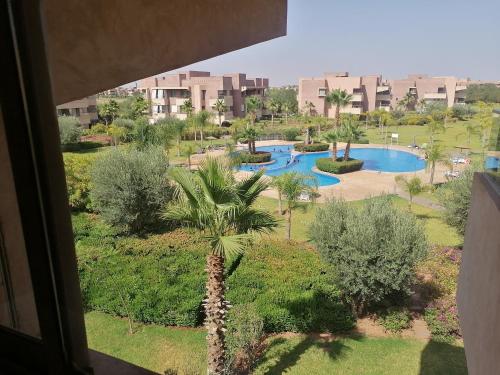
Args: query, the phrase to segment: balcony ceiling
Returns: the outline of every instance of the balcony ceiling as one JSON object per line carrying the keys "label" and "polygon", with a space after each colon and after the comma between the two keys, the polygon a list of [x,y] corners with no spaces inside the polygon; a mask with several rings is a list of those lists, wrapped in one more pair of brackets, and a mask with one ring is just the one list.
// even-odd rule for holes
{"label": "balcony ceiling", "polygon": [[189,2],[178,0],[136,0],[132,1],[114,0],[46,0],[43,2],[46,30],[46,41],[54,95],[57,105],[140,79],[182,67],[196,62],[282,36],[286,34],[287,0],[193,0]]}

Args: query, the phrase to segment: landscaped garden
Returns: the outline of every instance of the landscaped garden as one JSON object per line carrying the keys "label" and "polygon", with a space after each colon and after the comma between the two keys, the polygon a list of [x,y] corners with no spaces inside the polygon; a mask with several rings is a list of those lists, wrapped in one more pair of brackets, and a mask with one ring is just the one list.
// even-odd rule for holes
{"label": "landscaped garden", "polygon": [[[227,130],[209,122],[209,115],[191,114],[187,122],[168,118],[153,125],[146,123],[140,99],[129,108],[126,120],[108,113],[106,124],[85,132],[99,134],[113,146],[90,149],[72,145],[64,156],[80,278],[90,347],[161,373],[198,374],[207,371],[207,347],[213,374],[228,370],[233,373],[356,374],[466,374],[466,368],[454,298],[473,168],[466,169],[460,176],[441,186],[429,186],[410,179],[397,179],[413,199],[415,195],[443,206],[437,209],[393,195],[350,202],[339,200],[323,203],[315,202],[316,186],[335,183],[334,176],[321,175],[316,182],[303,170],[315,167],[335,173],[369,159],[363,153],[371,147],[349,148],[356,142],[387,143],[387,133],[398,132],[402,144],[433,142],[443,149],[439,158],[429,146],[429,165],[449,154],[470,137],[472,159],[482,159],[481,117],[446,122],[444,128],[422,125],[398,125],[376,117],[365,121],[339,116],[337,124],[306,115],[273,119],[271,124],[249,117],[248,123],[236,121]],[[291,140],[304,136],[296,163],[289,166],[290,146],[255,147],[258,138],[274,125],[276,131],[298,129],[287,133]],[[82,131],[73,121],[61,120],[61,143],[78,145]],[[210,145],[226,145],[218,158],[207,158],[194,173],[181,165],[191,166],[193,153],[203,156]],[[233,172],[240,165],[266,162],[277,159],[267,171],[242,165],[255,173],[242,180],[236,179]],[[384,334],[356,331],[359,318],[367,320]],[[411,326],[425,321],[431,340],[421,340]],[[260,195],[269,185],[279,193],[279,200]],[[233,140],[244,142],[237,159]],[[288,173],[272,174],[273,167],[286,167]],[[400,121],[418,122],[407,112]],[[337,152],[337,141],[346,143],[345,151]],[[265,173],[274,176],[270,181],[261,177]],[[323,150],[330,145],[334,155]],[[303,194],[312,199],[302,202]],[[230,139],[216,139],[226,134]],[[467,130],[469,125],[479,131]]]}

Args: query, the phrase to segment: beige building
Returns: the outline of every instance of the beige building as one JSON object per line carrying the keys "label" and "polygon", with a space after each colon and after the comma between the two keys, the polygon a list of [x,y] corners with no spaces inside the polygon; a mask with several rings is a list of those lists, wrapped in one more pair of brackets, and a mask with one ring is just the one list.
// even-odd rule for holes
{"label": "beige building", "polygon": [[456,104],[465,103],[465,90],[472,81],[460,80],[454,77],[430,77],[426,75],[409,75],[406,79],[390,80],[383,80],[381,75],[355,76],[350,76],[348,72],[327,73],[321,78],[300,78],[299,83],[299,92],[298,97],[299,109],[303,110],[308,103],[313,103],[316,114],[333,117],[336,109],[326,103],[326,97],[330,91],[337,89],[345,90],[352,95],[351,103],[339,111],[343,113],[359,114],[377,109],[390,110],[397,108],[399,102],[409,93],[415,97],[415,103],[426,102],[440,102],[450,107]]}
{"label": "beige building", "polygon": [[97,109],[96,96],[92,95],[78,100],[76,100],[63,104],[57,106],[57,116],[73,116],[77,118],[82,126],[88,128],[90,124],[96,122],[98,118]]}
{"label": "beige building", "polygon": [[220,76],[212,76],[210,72],[198,71],[188,71],[175,74],[171,74],[147,78],[138,82],[138,90],[144,94],[151,104],[150,114],[153,120],[171,116],[183,119],[187,117],[181,106],[190,98],[195,112],[206,110],[214,113],[212,120],[217,123],[218,117],[213,107],[218,99],[223,100],[226,107],[226,111],[221,118],[221,121],[230,121],[235,117],[243,117],[245,113],[245,98],[254,95],[263,97],[265,89],[269,88],[269,80],[265,78],[248,78],[242,73],[227,74]]}

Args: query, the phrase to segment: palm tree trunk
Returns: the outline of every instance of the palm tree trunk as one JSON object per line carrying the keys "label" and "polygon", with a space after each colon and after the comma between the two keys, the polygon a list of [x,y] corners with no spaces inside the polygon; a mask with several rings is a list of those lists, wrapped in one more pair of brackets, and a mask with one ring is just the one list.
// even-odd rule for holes
{"label": "palm tree trunk", "polygon": [[252,153],[252,141],[250,140],[248,140],[248,150],[251,155]]}
{"label": "palm tree trunk", "polygon": [[190,171],[191,169],[191,156],[192,155],[188,154],[188,165]]}
{"label": "palm tree trunk", "polygon": [[218,115],[219,125],[219,129],[221,126],[221,114],[219,111]]}
{"label": "palm tree trunk", "polygon": [[181,138],[180,135],[177,139],[177,157],[181,156],[180,155],[180,148]]}
{"label": "palm tree trunk", "polygon": [[411,194],[409,194],[409,211],[412,212],[412,205],[413,195]]}
{"label": "palm tree trunk", "polygon": [[350,150],[351,146],[351,141],[349,140],[346,145],[346,147],[344,155],[344,161],[348,161],[349,159]]}
{"label": "palm tree trunk", "polygon": [[288,124],[288,112],[285,112],[285,123]]}
{"label": "palm tree trunk", "polygon": [[290,203],[288,206],[287,215],[287,239],[290,240],[291,238],[291,221],[292,211]]}
{"label": "palm tree trunk", "polygon": [[200,130],[200,142],[202,149],[203,147],[203,143],[204,139],[203,134],[203,127],[201,127]]}
{"label": "palm tree trunk", "polygon": [[435,169],[435,162],[432,162],[431,167],[431,171],[430,182],[431,186],[433,184]]}
{"label": "palm tree trunk", "polygon": [[340,107],[338,103],[336,106],[335,121],[336,119],[335,126],[338,128],[340,124]]}
{"label": "palm tree trunk", "polygon": [[283,214],[282,205],[282,197],[281,192],[278,188],[278,204],[279,214],[281,215]]}
{"label": "palm tree trunk", "polygon": [[337,142],[332,142],[332,157],[333,161],[336,161],[337,159]]}
{"label": "palm tree trunk", "polygon": [[274,113],[271,114],[272,118],[272,125],[274,125]]}
{"label": "palm tree trunk", "polygon": [[207,297],[205,305],[205,311],[206,317],[205,322],[205,326],[207,330],[207,371],[208,375],[221,375],[224,373],[225,355],[225,337],[224,333],[225,327],[226,303],[224,299],[224,260],[222,256],[212,255],[207,256],[207,266],[208,278],[206,286],[207,292]]}

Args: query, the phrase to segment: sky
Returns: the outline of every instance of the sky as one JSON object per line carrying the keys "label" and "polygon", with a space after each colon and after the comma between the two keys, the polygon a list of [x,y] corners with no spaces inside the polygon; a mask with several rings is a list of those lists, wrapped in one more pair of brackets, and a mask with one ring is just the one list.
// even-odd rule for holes
{"label": "sky", "polygon": [[351,75],[382,74],[384,78],[401,78],[412,73],[424,73],[432,75],[453,75],[461,78],[486,79],[500,80],[500,0],[288,0],[288,23],[286,36],[190,65],[177,71],[189,69],[210,71],[213,75],[234,72],[246,73],[250,77],[269,77],[271,87],[297,83],[300,77],[320,76],[325,72],[349,71]]}

